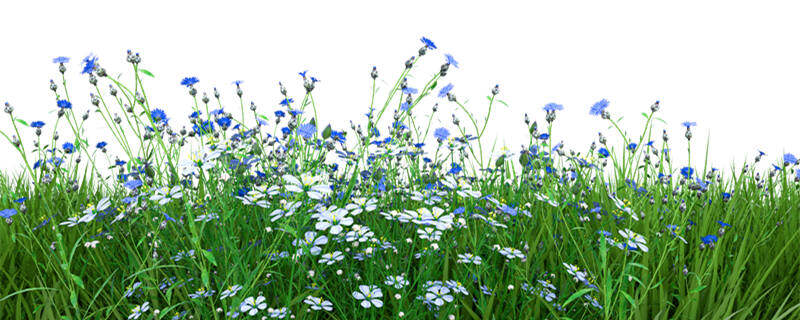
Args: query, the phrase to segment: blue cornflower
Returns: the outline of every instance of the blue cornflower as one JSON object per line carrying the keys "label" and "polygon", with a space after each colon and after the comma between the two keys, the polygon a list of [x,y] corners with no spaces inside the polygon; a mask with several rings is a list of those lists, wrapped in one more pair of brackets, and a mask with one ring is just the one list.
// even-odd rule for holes
{"label": "blue cornflower", "polygon": [[202,113],[201,111],[196,111],[192,112],[189,116],[190,119],[195,119],[199,117],[199,116],[203,114]]}
{"label": "blue cornflower", "polygon": [[75,150],[75,146],[71,143],[69,142],[67,142],[62,145],[62,149],[63,149],[65,153],[69,154],[73,152]]}
{"label": "blue cornflower", "polygon": [[598,116],[601,115],[604,110],[608,107],[609,103],[609,101],[605,99],[602,99],[594,104],[591,108],[590,111],[590,115]]}
{"label": "blue cornflower", "polygon": [[243,81],[241,80],[235,80],[237,81],[233,81],[233,84],[237,86],[238,88],[242,82],[243,84]]}
{"label": "blue cornflower", "polygon": [[725,227],[730,227],[730,225],[722,221],[719,221],[718,219],[717,223],[721,225],[720,226],[724,228]]}
{"label": "blue cornflower", "polygon": [[407,87],[402,90],[403,94],[414,94],[418,93],[418,90],[416,88],[408,87]]}
{"label": "blue cornflower", "polygon": [[420,40],[427,48],[432,49],[437,49],[437,46],[429,39],[425,37],[422,37]]}
{"label": "blue cornflower", "polygon": [[131,190],[133,190],[143,185],[143,182],[140,180],[132,180],[125,182],[123,185],[127,188]]}
{"label": "blue cornflower", "polygon": [[96,148],[101,149],[107,146],[107,142],[103,141],[100,142],[96,144]]}
{"label": "blue cornflower", "polygon": [[34,128],[41,128],[46,124],[42,121],[35,121],[31,123],[30,126]]}
{"label": "blue cornflower", "polygon": [[452,83],[449,84],[441,88],[439,92],[438,97],[441,98],[445,97],[453,88],[454,87]]}
{"label": "blue cornflower", "polygon": [[71,109],[72,107],[72,103],[67,100],[58,100],[57,103],[58,108],[63,109]]}
{"label": "blue cornflower", "polygon": [[279,110],[274,112],[275,116],[279,118],[285,117],[285,112],[281,111],[283,110]]}
{"label": "blue cornflower", "polygon": [[151,117],[153,122],[157,123],[162,122],[166,124],[167,122],[168,124],[168,119],[166,114],[164,110],[158,108],[154,108],[156,109],[151,110]]}
{"label": "blue cornflower", "polygon": [[704,244],[712,244],[718,241],[718,237],[715,235],[707,235],[701,238],[701,239]]}
{"label": "blue cornflower", "polygon": [[550,136],[550,135],[546,133],[542,133],[541,135],[540,133],[539,139],[542,140],[548,140]]}
{"label": "blue cornflower", "polygon": [[222,117],[216,120],[217,124],[222,127],[225,128],[229,127],[231,125],[232,121],[230,118],[226,117]]}
{"label": "blue cornflower", "polygon": [[449,64],[457,68],[459,67],[459,65],[457,61],[455,60],[451,54],[445,54],[445,57],[447,61],[447,64]]}
{"label": "blue cornflower", "polygon": [[412,105],[407,102],[403,102],[400,107],[400,111],[402,111],[404,112],[408,110],[411,106]]}
{"label": "blue cornflower", "polygon": [[301,77],[305,79],[306,77],[306,73],[307,75],[308,70],[303,70],[305,71],[299,72],[298,73]]}
{"label": "blue cornflower", "polygon": [[598,151],[598,154],[602,155],[602,159],[603,158],[610,156],[610,152],[605,148],[601,147]]}
{"label": "blue cornflower", "polygon": [[310,139],[316,133],[316,129],[315,125],[310,123],[305,123],[307,124],[300,125],[297,129],[297,133],[303,137],[307,139]]}
{"label": "blue cornflower", "polygon": [[15,199],[14,202],[17,203],[21,204],[28,199],[27,197],[23,197],[21,198]]}
{"label": "blue cornflower", "polygon": [[97,57],[92,54],[91,54],[86,57],[83,60],[84,65],[83,69],[81,73],[84,74],[91,73],[94,69],[96,67],[96,63],[98,59]]}
{"label": "blue cornflower", "polygon": [[434,137],[439,140],[445,140],[449,137],[450,133],[449,130],[443,127],[440,127],[434,131]]}
{"label": "blue cornflower", "polygon": [[312,76],[310,78],[313,84],[314,83],[319,82],[321,81],[317,78]]}
{"label": "blue cornflower", "polygon": [[219,109],[212,110],[210,113],[210,115],[214,115],[214,116],[218,115],[222,115],[224,114],[224,110],[223,108],[219,108]]}
{"label": "blue cornflower", "polygon": [[636,149],[637,145],[637,143],[630,143],[627,147],[628,150],[630,151],[634,151]]}
{"label": "blue cornflower", "polygon": [[8,209],[5,209],[1,211],[0,212],[0,217],[2,217],[4,219],[8,219],[17,214],[17,210],[12,208]]}
{"label": "blue cornflower", "polygon": [[687,128],[687,130],[691,128],[692,126],[696,126],[697,125],[696,122],[692,122],[686,121],[681,124]]}
{"label": "blue cornflower", "polygon": [[463,170],[461,166],[457,164],[453,163],[451,163],[451,169],[447,172],[450,174],[456,175],[458,174]]}
{"label": "blue cornflower", "polygon": [[294,102],[295,101],[291,98],[284,98],[280,103],[280,105],[289,106],[289,104]]}
{"label": "blue cornflower", "polygon": [[723,200],[729,200],[731,198],[731,194],[727,192],[723,192],[722,195]]}
{"label": "blue cornflower", "polygon": [[284,135],[287,135],[291,133],[291,130],[287,127],[283,127],[282,126],[281,131]]}
{"label": "blue cornflower", "polygon": [[558,110],[562,110],[564,109],[563,105],[554,103],[551,102],[551,103],[546,104],[543,108],[544,111],[549,112],[553,112]]}
{"label": "blue cornflower", "polygon": [[301,110],[289,110],[289,112],[291,115],[296,117],[297,116],[303,114],[303,111]]}
{"label": "blue cornflower", "polygon": [[182,85],[188,87],[192,86],[200,81],[195,77],[186,77],[179,83]]}
{"label": "blue cornflower", "polygon": [[60,64],[67,63],[71,60],[70,59],[69,57],[60,56],[53,59],[53,63],[58,63]]}
{"label": "blue cornflower", "polygon": [[684,177],[688,179],[689,178],[693,175],[694,171],[694,169],[690,167],[685,167],[681,168],[681,173]]}
{"label": "blue cornflower", "polygon": [[785,153],[783,157],[784,164],[787,165],[796,163],[798,160],[795,155],[794,155],[791,153]]}

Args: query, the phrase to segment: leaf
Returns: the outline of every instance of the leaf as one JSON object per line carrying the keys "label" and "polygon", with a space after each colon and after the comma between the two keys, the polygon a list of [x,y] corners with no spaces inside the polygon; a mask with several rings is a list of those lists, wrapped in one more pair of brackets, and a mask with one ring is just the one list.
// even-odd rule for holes
{"label": "leaf", "polygon": [[259,117],[265,120],[265,121],[269,121],[269,120],[266,116],[262,115],[257,116]]}
{"label": "leaf", "polygon": [[505,159],[505,155],[499,157],[498,158],[495,163],[495,166],[498,167],[502,166],[504,163]]}
{"label": "leaf", "polygon": [[154,76],[149,70],[143,69],[139,69],[140,72],[146,75],[154,78]]}
{"label": "leaf", "polygon": [[635,306],[635,304],[634,300],[630,295],[623,291],[620,291],[620,292],[627,301],[633,306]]}
{"label": "leaf", "polygon": [[203,249],[203,254],[214,266],[218,266],[216,261],[212,253],[208,251],[204,250]]}
{"label": "leaf", "polygon": [[592,288],[584,288],[574,293],[563,303],[562,307],[565,307],[570,303],[581,296],[593,290]]}
{"label": "leaf", "polygon": [[432,90],[437,86],[438,82],[439,81],[435,81],[429,88],[429,90]]}
{"label": "leaf", "polygon": [[507,107],[509,107],[509,106],[505,101],[501,100],[496,100],[501,103]]}
{"label": "leaf", "polygon": [[78,276],[74,274],[71,274],[71,277],[76,284],[82,289],[85,289],[84,283],[83,283],[82,279]]}
{"label": "leaf", "polygon": [[708,286],[706,285],[702,285],[696,288],[691,290],[690,293],[697,293],[701,291]]}
{"label": "leaf", "polygon": [[644,112],[641,113],[643,117],[648,118],[649,116]]}
{"label": "leaf", "polygon": [[327,125],[325,129],[323,130],[322,135],[323,139],[327,139],[330,138],[331,134],[332,134],[332,130],[330,125],[331,124]]}
{"label": "leaf", "polygon": [[29,126],[29,124],[25,121],[21,119],[16,119],[17,122],[25,126]]}

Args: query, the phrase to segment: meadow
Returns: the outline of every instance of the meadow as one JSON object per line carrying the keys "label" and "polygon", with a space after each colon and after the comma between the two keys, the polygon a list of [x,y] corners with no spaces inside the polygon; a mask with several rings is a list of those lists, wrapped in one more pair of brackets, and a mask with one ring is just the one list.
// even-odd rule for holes
{"label": "meadow", "polygon": [[[348,123],[328,123],[318,118],[313,89],[325,84],[305,70],[297,75],[305,92],[289,92],[282,83],[276,87],[284,98],[265,107],[246,102],[246,83],[239,81],[209,93],[200,91],[200,78],[175,79],[175,90],[185,90],[192,114],[175,114],[148,95],[145,84],[153,75],[140,54],[127,51],[125,77],[111,77],[96,57],[53,59],[52,119],[21,119],[13,101],[3,104],[2,135],[14,148],[19,170],[0,174],[0,319],[731,319],[800,319],[800,161],[791,153],[772,155],[755,150],[741,170],[716,169],[706,157],[708,146],[692,146],[693,121],[670,125],[657,116],[669,109],[658,101],[642,108],[643,132],[627,135],[611,102],[604,99],[582,107],[607,132],[589,146],[569,150],[552,129],[570,127],[556,118],[565,107],[554,102],[541,104],[517,124],[509,124],[506,134],[526,136],[529,144],[516,150],[497,151],[484,137],[493,112],[506,107],[499,84],[482,93],[460,92],[446,77],[458,68],[458,61],[425,37],[389,87],[377,94],[378,67],[363,72],[374,81],[369,96]],[[85,111],[70,99],[68,87],[88,84],[93,92]],[[102,122],[113,139],[98,142],[87,128],[89,122]],[[480,95],[483,107],[467,107],[457,95]],[[421,59],[441,60],[439,70],[417,70]],[[80,68],[81,79],[67,79],[66,68]],[[439,104],[455,106],[458,113],[441,115]],[[688,163],[675,163],[672,153],[686,153]],[[448,126],[432,126],[437,117],[448,119]]]}

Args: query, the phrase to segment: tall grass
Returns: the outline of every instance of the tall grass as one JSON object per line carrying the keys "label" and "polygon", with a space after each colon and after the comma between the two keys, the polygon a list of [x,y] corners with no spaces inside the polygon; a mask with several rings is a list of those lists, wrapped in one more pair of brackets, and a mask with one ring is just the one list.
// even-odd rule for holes
{"label": "tall grass", "polygon": [[[150,73],[137,53],[128,52],[129,82],[110,77],[92,56],[75,65],[62,56],[54,60],[62,81],[50,83],[58,118],[42,123],[23,121],[8,103],[3,137],[17,149],[22,170],[0,174],[0,206],[5,223],[0,226],[0,319],[205,319],[277,317],[323,319],[433,318],[472,319],[792,319],[799,318],[800,226],[797,158],[788,153],[770,165],[762,153],[738,172],[713,169],[705,158],[702,169],[672,163],[670,150],[688,150],[691,159],[691,122],[673,139],[660,128],[658,101],[645,110],[645,131],[628,137],[610,113],[605,99],[589,109],[615,129],[610,137],[601,136],[584,151],[567,150],[551,136],[561,105],[545,104],[543,127],[526,118],[517,125],[507,124],[507,134],[529,136],[529,144],[516,152],[496,153],[483,136],[492,114],[502,102],[499,85],[488,91],[486,110],[469,110],[445,81],[457,61],[447,54],[440,69],[414,89],[410,81],[420,59],[436,59],[436,44],[423,37],[423,45],[384,95],[377,95],[377,68],[369,74],[373,80],[369,109],[346,126],[322,124],[312,95],[318,79],[301,72],[305,92],[295,100],[281,84],[282,101],[269,111],[244,103],[242,82],[235,83],[238,106],[223,105],[217,92],[198,95],[196,77],[182,80],[194,109],[187,128],[175,123],[184,117],[154,108],[144,86]],[[83,114],[72,108],[65,69],[79,66],[92,87],[92,113]],[[457,106],[450,128],[432,128],[439,103]],[[114,140],[98,141],[85,129],[90,121],[103,121]],[[434,102],[431,115],[420,116]]]}

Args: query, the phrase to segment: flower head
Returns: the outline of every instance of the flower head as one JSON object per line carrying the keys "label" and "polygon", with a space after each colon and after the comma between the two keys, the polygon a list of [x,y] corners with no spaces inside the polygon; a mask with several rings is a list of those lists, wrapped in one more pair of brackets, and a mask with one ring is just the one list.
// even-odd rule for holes
{"label": "flower head", "polygon": [[445,140],[449,137],[450,133],[446,128],[440,127],[434,131],[434,137],[439,140]]}
{"label": "flower head", "polygon": [[608,107],[609,103],[609,101],[605,99],[603,99],[597,102],[591,107],[590,112],[591,115],[597,116],[601,115],[604,110]]}
{"label": "flower head", "polygon": [[58,100],[57,103],[58,108],[63,109],[71,109],[72,107],[72,103],[67,100]]}
{"label": "flower head", "polygon": [[195,77],[185,77],[181,82],[180,84],[187,87],[193,86],[195,84],[199,82],[199,80]]}
{"label": "flower head", "polygon": [[307,124],[300,125],[297,130],[297,133],[301,136],[306,139],[311,139],[316,132],[316,128],[315,125],[310,123],[305,123]]}
{"label": "flower head", "polygon": [[452,83],[451,83],[441,88],[438,94],[438,97],[441,98],[445,97],[453,88],[454,87]]}
{"label": "flower head", "polygon": [[451,54],[445,54],[446,61],[447,61],[446,63],[451,65],[457,68],[459,68],[459,64],[454,58]]}
{"label": "flower head", "polygon": [[549,112],[553,112],[559,110],[559,111],[564,109],[563,105],[554,103],[551,102],[551,103],[546,104],[543,108],[544,111]]}
{"label": "flower head", "polygon": [[686,121],[681,124],[686,127],[688,131],[692,126],[696,126],[697,125],[696,122],[692,122]]}
{"label": "flower head", "polygon": [[434,43],[434,42],[429,39],[425,37],[423,37],[419,40],[429,49],[437,49],[437,47]]}
{"label": "flower head", "polygon": [[90,73],[95,69],[98,58],[92,54],[90,54],[83,59],[84,66],[82,72],[80,73],[85,74]]}
{"label": "flower head", "polygon": [[60,64],[67,63],[71,60],[70,59],[69,57],[59,56],[60,57],[53,58],[53,63],[58,63]]}

